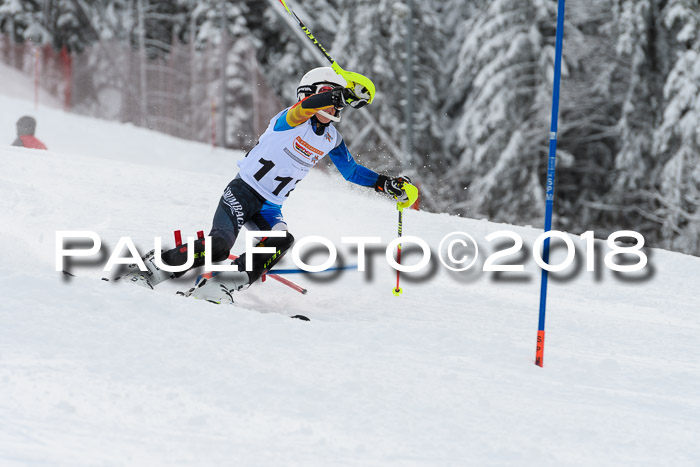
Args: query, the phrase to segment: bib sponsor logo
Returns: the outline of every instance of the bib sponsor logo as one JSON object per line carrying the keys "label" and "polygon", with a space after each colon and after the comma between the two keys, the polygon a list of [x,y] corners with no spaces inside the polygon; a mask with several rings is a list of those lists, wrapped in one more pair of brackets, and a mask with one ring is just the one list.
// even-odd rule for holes
{"label": "bib sponsor logo", "polygon": [[307,159],[311,157],[311,152],[305,149],[299,142],[295,140],[294,143],[294,148],[296,151]]}
{"label": "bib sponsor logo", "polygon": [[314,147],[302,139],[298,135],[295,139],[293,144],[294,148],[298,153],[307,158],[311,158],[315,154],[322,156],[324,152]]}

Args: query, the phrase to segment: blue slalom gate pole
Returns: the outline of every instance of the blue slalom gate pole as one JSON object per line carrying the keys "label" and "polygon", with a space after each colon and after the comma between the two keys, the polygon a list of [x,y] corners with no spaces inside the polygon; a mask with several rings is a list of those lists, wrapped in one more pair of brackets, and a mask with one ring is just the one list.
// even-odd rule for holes
{"label": "blue slalom gate pole", "polygon": [[[558,4],[556,38],[556,43],[553,86],[553,92],[551,122],[546,192],[546,205],[544,233],[551,231],[554,194],[556,157],[560,88],[561,68],[565,5],[565,0],[559,0]],[[547,293],[548,271],[543,268],[541,278],[541,286],[539,316],[535,365],[543,367],[543,359],[545,334],[546,297]],[[549,263],[550,240],[548,236],[544,241],[542,258],[545,264]]]}

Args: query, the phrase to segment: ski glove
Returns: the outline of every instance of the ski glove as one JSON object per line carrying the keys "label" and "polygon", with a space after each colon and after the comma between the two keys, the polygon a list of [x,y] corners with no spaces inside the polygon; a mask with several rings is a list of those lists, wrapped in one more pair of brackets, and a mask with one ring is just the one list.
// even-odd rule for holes
{"label": "ski glove", "polygon": [[367,104],[367,99],[360,98],[349,88],[337,88],[330,91],[333,104],[337,109],[341,109],[348,105],[354,108],[360,108]]}
{"label": "ski glove", "polygon": [[410,177],[405,176],[401,176],[393,178],[390,178],[384,175],[380,175],[375,185],[375,190],[377,191],[386,193],[394,197],[397,201],[402,202],[408,201],[408,196],[403,188],[404,183],[411,183]]}

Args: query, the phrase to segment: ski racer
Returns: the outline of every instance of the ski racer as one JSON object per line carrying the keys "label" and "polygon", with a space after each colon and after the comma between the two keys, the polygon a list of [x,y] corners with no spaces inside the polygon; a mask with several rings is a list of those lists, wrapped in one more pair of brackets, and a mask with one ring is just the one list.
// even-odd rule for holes
{"label": "ski racer", "polygon": [[22,116],[17,122],[17,139],[11,144],[14,146],[36,149],[46,150],[48,148],[39,139],[34,136],[37,124],[35,119],[30,116]]}
{"label": "ski racer", "polygon": [[[346,80],[329,67],[314,68],[303,76],[297,89],[298,102],[274,116],[255,147],[238,163],[239,173],[226,187],[215,212],[210,234],[211,242],[210,249],[213,263],[226,260],[243,226],[256,231],[285,231],[286,237],[263,237],[257,246],[274,247],[275,253],[253,255],[253,271],[245,271],[245,253],[235,261],[239,270],[235,272],[221,272],[210,279],[203,279],[191,293],[193,297],[219,303],[233,303],[231,293],[252,284],[277,263],[295,241],[282,215],[282,206],[296,186],[323,157],[328,156],[346,180],[390,195],[401,201],[408,200],[402,185],[410,180],[406,177],[389,178],[356,163],[339,133],[331,123],[340,121],[340,114],[344,107],[360,108],[366,104],[370,95],[358,95],[347,86]],[[155,266],[153,250],[143,258],[148,271],[130,271],[124,278],[151,288],[165,280],[183,275],[186,271],[171,274]],[[163,263],[176,267],[186,263],[188,246],[183,245],[162,253]],[[190,269],[204,265],[205,239],[198,239],[194,244],[194,264]]]}

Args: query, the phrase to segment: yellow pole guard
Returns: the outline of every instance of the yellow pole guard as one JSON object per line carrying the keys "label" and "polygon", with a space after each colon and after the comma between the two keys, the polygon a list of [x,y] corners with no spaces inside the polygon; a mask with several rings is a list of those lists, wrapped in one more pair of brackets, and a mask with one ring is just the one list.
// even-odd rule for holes
{"label": "yellow pole guard", "polygon": [[368,95],[368,104],[371,104],[374,98],[376,91],[374,83],[367,77],[358,73],[347,71],[341,68],[336,61],[333,61],[332,68],[336,73],[344,78],[348,83],[347,87],[351,89],[358,97],[364,97],[364,95]]}
{"label": "yellow pole guard", "polygon": [[418,188],[410,183],[404,183],[403,188],[407,195],[409,199],[405,202],[402,203],[400,202],[397,203],[397,210],[402,211],[406,208],[408,208],[414,204],[418,198],[419,192]]}

